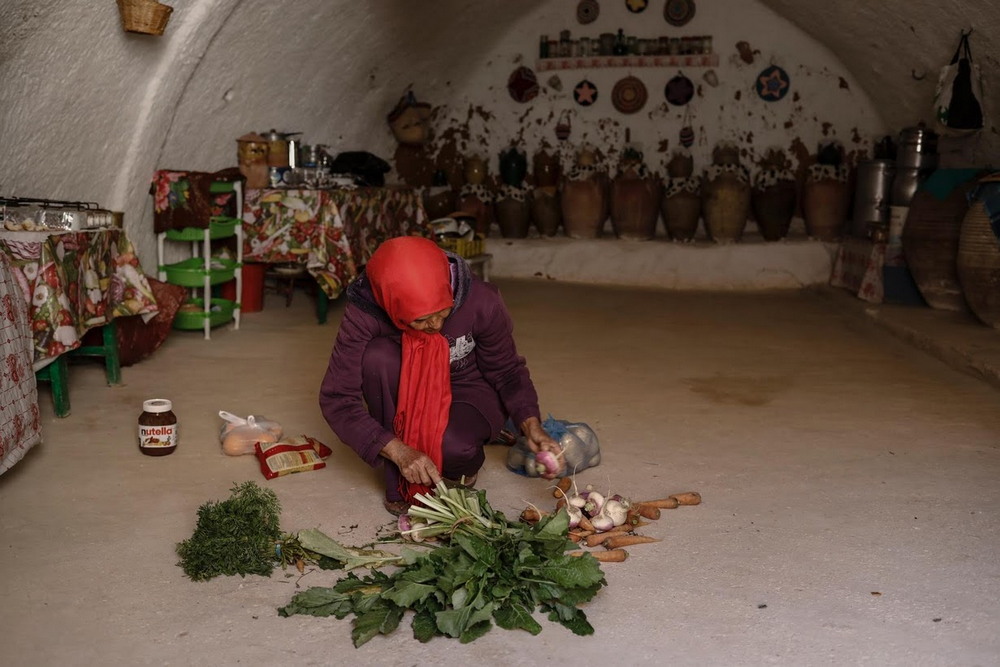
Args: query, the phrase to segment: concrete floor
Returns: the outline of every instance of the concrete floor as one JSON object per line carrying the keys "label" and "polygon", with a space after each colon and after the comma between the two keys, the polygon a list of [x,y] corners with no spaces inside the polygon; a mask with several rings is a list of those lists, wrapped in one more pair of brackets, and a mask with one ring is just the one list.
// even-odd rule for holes
{"label": "concrete floor", "polygon": [[[955,369],[874,325],[856,298],[810,290],[763,293],[662,292],[580,286],[542,280],[499,282],[513,314],[520,351],[527,357],[546,412],[592,424],[602,440],[604,463],[579,478],[640,498],[697,489],[705,503],[668,512],[645,532],[664,541],[632,548],[628,562],[605,565],[608,586],[585,608],[598,633],[582,639],[546,621],[539,637],[496,629],[469,646],[442,639],[419,645],[406,626],[357,650],[351,646],[349,621],[305,617],[279,618],[274,611],[303,586],[333,584],[335,572],[190,582],[175,565],[174,544],[192,534],[197,506],[249,478],[264,483],[252,457],[228,458],[219,453],[217,410],[261,414],[280,421],[288,434],[310,433],[336,447],[327,469],[266,482],[282,500],[284,530],[318,527],[351,543],[364,543],[386,522],[375,475],[334,440],[317,409],[316,394],[343,305],[325,326],[317,326],[301,291],[289,309],[270,294],[263,312],[246,315],[241,330],[217,329],[209,342],[196,333],[175,333],[153,357],[124,371],[124,387],[106,387],[97,365],[71,368],[72,416],[55,420],[47,388],[41,389],[45,440],[0,480],[0,663],[7,665],[461,665],[606,664],[629,665],[987,665],[1000,663],[1000,449],[1000,392],[985,381]],[[172,398],[182,429],[178,452],[160,459],[141,456],[135,446],[135,424],[143,398]],[[527,502],[553,503],[542,482],[513,475],[504,468],[505,450],[491,446],[481,480],[496,508],[515,513]],[[990,333],[966,321],[951,332]]]}

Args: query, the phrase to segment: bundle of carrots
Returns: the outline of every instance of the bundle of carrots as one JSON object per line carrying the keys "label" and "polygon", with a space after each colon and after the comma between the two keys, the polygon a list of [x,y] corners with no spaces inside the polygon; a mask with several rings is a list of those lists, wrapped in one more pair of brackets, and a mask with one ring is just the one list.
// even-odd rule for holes
{"label": "bundle of carrots", "polygon": [[[556,511],[565,507],[570,516],[570,527],[568,535],[572,541],[590,548],[604,547],[604,551],[575,550],[571,555],[582,555],[588,552],[601,562],[623,562],[629,556],[624,547],[661,541],[655,538],[638,534],[636,530],[660,518],[662,510],[701,504],[700,493],[694,491],[675,494],[660,499],[632,502],[619,495],[604,496],[589,488],[585,491],[569,493],[576,486],[570,477],[561,478],[552,494],[557,498]],[[542,514],[537,508],[529,507],[522,512],[521,519],[530,523],[538,521]]]}

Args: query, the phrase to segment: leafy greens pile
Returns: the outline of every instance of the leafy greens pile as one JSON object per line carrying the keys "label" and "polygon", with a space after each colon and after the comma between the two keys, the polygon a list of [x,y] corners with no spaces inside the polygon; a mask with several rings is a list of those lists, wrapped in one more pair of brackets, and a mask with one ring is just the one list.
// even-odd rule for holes
{"label": "leafy greens pile", "polygon": [[[417,496],[421,504],[410,509],[412,517],[430,522],[408,531],[411,537],[438,537],[428,553],[407,549],[394,562],[401,566],[389,575],[376,568],[363,577],[350,573],[331,587],[313,587],[295,595],[289,605],[278,610],[283,617],[298,614],[344,618],[353,614],[352,641],[357,648],[379,634],[388,634],[397,628],[407,610],[413,610],[412,626],[414,637],[423,643],[438,635],[453,637],[465,643],[478,639],[496,625],[505,629],[523,629],[536,636],[543,629],[532,614],[537,609],[548,613],[549,621],[558,622],[580,636],[595,632],[579,605],[590,600],[606,582],[598,562],[588,554],[578,557],[566,552],[577,547],[567,537],[569,519],[564,509],[532,525],[511,521],[490,507],[484,492],[460,488],[448,489],[440,483],[434,496]],[[333,549],[329,556],[350,566],[344,547],[315,530],[309,535],[299,534],[303,547],[320,553]],[[328,548],[316,543],[318,536]]]}

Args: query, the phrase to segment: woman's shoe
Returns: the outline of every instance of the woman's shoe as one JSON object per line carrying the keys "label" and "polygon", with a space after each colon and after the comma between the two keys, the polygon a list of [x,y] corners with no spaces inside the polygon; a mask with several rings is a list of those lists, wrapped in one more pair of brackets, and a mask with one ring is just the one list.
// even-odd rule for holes
{"label": "woman's shoe", "polygon": [[400,516],[408,511],[410,504],[404,500],[392,501],[384,498],[384,506],[387,511],[394,516]]}

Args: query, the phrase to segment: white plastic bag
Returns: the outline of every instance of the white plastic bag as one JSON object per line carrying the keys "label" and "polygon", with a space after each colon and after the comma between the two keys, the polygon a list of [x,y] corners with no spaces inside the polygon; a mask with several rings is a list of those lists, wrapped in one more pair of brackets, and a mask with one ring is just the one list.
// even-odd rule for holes
{"label": "white plastic bag", "polygon": [[256,443],[273,443],[279,441],[283,434],[283,430],[280,424],[265,417],[249,415],[246,419],[225,411],[220,411],[219,415],[224,421],[220,433],[220,440],[224,454],[232,456],[238,456],[248,454],[254,454]]}
{"label": "white plastic bag", "polygon": [[[597,466],[602,459],[597,435],[588,424],[555,419],[550,416],[541,425],[559,444],[562,450],[559,460],[564,464],[557,476],[569,476],[591,467]],[[508,451],[507,466],[512,472],[536,478],[539,474],[535,465],[535,455],[528,445],[526,439],[522,435]]]}

